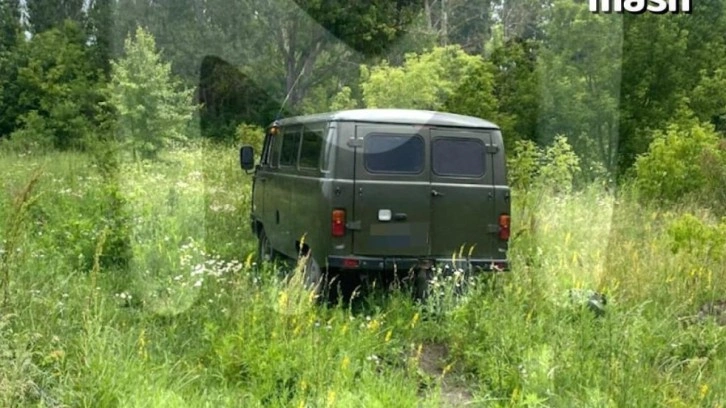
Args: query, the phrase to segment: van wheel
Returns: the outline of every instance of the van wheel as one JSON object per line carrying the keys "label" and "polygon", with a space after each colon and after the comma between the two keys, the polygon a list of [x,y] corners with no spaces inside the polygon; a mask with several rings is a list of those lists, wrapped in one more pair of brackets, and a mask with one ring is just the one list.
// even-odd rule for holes
{"label": "van wheel", "polygon": [[315,295],[319,296],[322,292],[323,276],[322,270],[319,265],[311,255],[308,255],[308,258],[305,264],[304,269],[304,280],[305,286],[309,289],[314,290]]}
{"label": "van wheel", "polygon": [[415,274],[413,282],[414,297],[415,299],[423,302],[427,300],[429,294],[430,286],[430,282],[433,277],[433,271],[428,268],[418,268]]}
{"label": "van wheel", "polygon": [[264,230],[261,230],[258,237],[258,248],[257,255],[258,263],[261,264],[265,262],[271,262],[275,260],[275,252],[272,248],[269,239],[268,239]]}

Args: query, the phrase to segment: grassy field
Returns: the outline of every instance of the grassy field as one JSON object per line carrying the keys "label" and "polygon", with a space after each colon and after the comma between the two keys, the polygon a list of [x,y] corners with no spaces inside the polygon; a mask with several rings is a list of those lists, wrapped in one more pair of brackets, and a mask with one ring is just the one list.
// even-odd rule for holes
{"label": "grassy field", "polygon": [[[0,259],[0,406],[99,407],[429,407],[449,406],[662,407],[723,406],[726,399],[726,348],[719,318],[694,319],[703,303],[726,298],[726,223],[719,223],[705,211],[690,207],[665,211],[636,205],[627,193],[615,198],[594,186],[566,196],[543,195],[534,209],[523,208],[515,191],[514,232],[521,231],[512,242],[513,271],[490,280],[468,281],[465,296],[451,296],[458,282],[444,278],[435,283],[436,296],[422,307],[406,293],[373,291],[353,305],[319,306],[294,281],[282,282],[268,265],[257,269],[252,256],[257,243],[247,227],[251,180],[238,169],[236,148],[206,147],[173,151],[154,164],[125,164],[113,175],[105,177],[86,155],[55,153],[41,156],[5,154],[0,160],[3,177],[0,205],[2,245]],[[607,294],[606,314],[599,319],[570,298],[569,289],[593,289]]]}

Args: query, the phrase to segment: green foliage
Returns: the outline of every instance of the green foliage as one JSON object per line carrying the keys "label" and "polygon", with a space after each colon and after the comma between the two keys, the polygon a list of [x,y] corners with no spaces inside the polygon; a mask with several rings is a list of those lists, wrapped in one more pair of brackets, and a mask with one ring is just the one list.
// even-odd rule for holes
{"label": "green foliage", "polygon": [[352,96],[352,92],[351,87],[345,86],[333,98],[331,103],[330,110],[334,111],[339,110],[353,109],[358,107],[358,103]]}
{"label": "green foliage", "polygon": [[652,14],[624,16],[623,26],[622,93],[620,100],[621,106],[621,138],[619,159],[621,170],[626,170],[634,163],[637,156],[647,151],[655,130],[665,128],[681,105],[685,97],[689,100],[689,106],[697,115],[700,120],[718,124],[723,106],[717,106],[721,97],[710,93],[712,88],[720,82],[718,70],[723,66],[726,55],[726,40],[714,32],[723,32],[726,28],[726,10],[723,0],[704,0],[687,19],[682,15],[671,15],[661,16]]}
{"label": "green foliage", "polygon": [[83,0],[65,0],[60,2],[52,0],[26,0],[29,17],[29,22],[33,33],[41,33],[62,25],[66,20],[71,20],[77,23],[81,23],[83,18]]}
{"label": "green foliage", "polygon": [[498,117],[498,103],[493,93],[494,87],[494,82],[493,65],[489,63],[480,63],[473,71],[465,76],[462,82],[455,89],[445,101],[443,106],[446,111],[488,119],[495,122],[500,126],[502,126]]}
{"label": "green foliage", "polygon": [[381,55],[391,43],[406,34],[406,29],[420,7],[416,1],[404,0],[393,2],[385,0],[355,1],[340,0],[324,2],[318,0],[301,2],[300,7],[319,24],[357,51],[369,56]]}
{"label": "green foliage", "polygon": [[704,121],[709,121],[717,125],[717,129],[722,132],[726,130],[726,92],[722,91],[726,88],[726,71],[722,68],[717,68],[710,74],[703,69],[700,73],[700,82],[693,91],[691,106],[700,119]]}
{"label": "green foliage", "polygon": [[[668,203],[672,203],[689,198],[698,193],[706,193],[710,185],[708,172],[720,171],[726,163],[726,156],[723,151],[718,148],[720,139],[710,125],[672,123],[663,131],[654,132],[653,139],[647,153],[638,157],[634,166],[636,177],[635,183],[642,198],[646,200],[655,200]],[[710,170],[702,165],[705,157],[712,158]]]}
{"label": "green foliage", "polygon": [[513,200],[517,205],[517,218],[521,220],[519,233],[527,231],[529,237],[536,236],[538,207],[541,202],[547,197],[571,192],[575,178],[580,171],[580,160],[564,136],[557,136],[551,145],[542,147],[529,140],[517,140],[507,157],[508,173],[508,181],[513,191]]}
{"label": "green foliage", "polygon": [[21,36],[21,31],[19,9],[17,0],[4,0],[0,2],[0,59],[3,53],[14,47]]}
{"label": "green foliage", "polygon": [[6,150],[20,152],[31,152],[40,153],[52,151],[54,146],[55,139],[53,130],[50,128],[47,120],[39,115],[37,111],[31,111],[18,119],[21,123],[20,129],[13,132],[12,137],[2,143],[2,145]]}
{"label": "green foliage", "polygon": [[243,123],[237,126],[235,134],[237,143],[239,144],[250,145],[254,147],[256,155],[262,151],[262,147],[264,142],[265,132],[263,127]]}
{"label": "green foliage", "polygon": [[389,107],[438,110],[444,108],[446,102],[455,95],[466,79],[472,75],[486,63],[479,57],[468,55],[459,46],[435,47],[429,52],[418,55],[414,54],[407,54],[403,66],[399,67],[390,66],[388,62],[384,61],[379,65],[369,68],[361,66],[361,87],[365,106],[371,108],[385,108]]}
{"label": "green foliage", "polygon": [[672,242],[671,248],[674,253],[682,252],[688,256],[694,257],[697,259],[709,259],[718,262],[726,259],[726,218],[722,219],[718,224],[712,225],[707,224],[700,218],[690,213],[686,213],[671,221],[667,228],[667,232]]}
{"label": "green foliage", "polygon": [[576,176],[580,170],[580,160],[564,136],[557,136],[552,144],[544,148],[537,146],[534,142],[526,140],[515,142],[508,159],[508,172],[509,182],[512,188],[526,192],[536,190],[544,190],[550,192],[560,192],[565,193],[571,191]]}
{"label": "green foliage", "polygon": [[555,1],[549,13],[551,21],[546,25],[547,41],[539,48],[537,72],[539,81],[535,92],[540,94],[538,132],[539,140],[546,144],[558,134],[567,134],[573,147],[582,160],[584,174],[588,175],[590,167],[602,167],[614,174],[618,156],[620,84],[623,71],[617,62],[622,58],[621,35],[621,23],[606,14],[593,14],[588,9],[586,2]]}
{"label": "green foliage", "polygon": [[499,116],[498,122],[506,141],[523,139],[536,140],[537,135],[540,98],[539,91],[538,73],[536,69],[538,42],[530,40],[514,40],[493,49],[490,56],[491,64],[496,67],[493,82],[494,87],[493,93],[498,102]]}
{"label": "green foliage", "polygon": [[15,129],[16,121],[21,111],[18,106],[20,90],[17,83],[18,66],[21,59],[21,55],[18,51],[20,43],[21,33],[19,21],[10,8],[13,2],[4,1],[0,3],[0,109],[3,113],[0,117],[0,138],[7,136]]}
{"label": "green foliage", "polygon": [[154,38],[142,28],[138,28],[133,39],[130,35],[125,41],[125,56],[118,61],[112,62],[112,78],[107,89],[109,103],[118,113],[116,136],[125,146],[130,147],[135,157],[148,158],[156,157],[163,148],[168,147],[173,143],[183,143],[188,139],[185,132],[196,108],[192,105],[192,90],[179,90],[179,82],[172,76],[170,64],[162,61],[161,54],[157,52]]}
{"label": "green foliage", "polygon": [[[85,45],[85,34],[76,23],[68,21],[61,26],[34,36],[31,41],[22,43],[19,47],[14,61],[17,65],[17,71],[13,75],[14,83],[10,84],[5,104],[16,103],[9,111],[12,123],[5,126],[18,126],[10,137],[22,139],[21,144],[26,144],[32,142],[37,132],[37,139],[34,143],[41,144],[50,143],[46,148],[51,147],[59,149],[80,149],[85,148],[97,125],[97,105],[102,99],[99,84],[100,74],[90,59],[89,52]],[[12,115],[17,115],[14,121]]]}

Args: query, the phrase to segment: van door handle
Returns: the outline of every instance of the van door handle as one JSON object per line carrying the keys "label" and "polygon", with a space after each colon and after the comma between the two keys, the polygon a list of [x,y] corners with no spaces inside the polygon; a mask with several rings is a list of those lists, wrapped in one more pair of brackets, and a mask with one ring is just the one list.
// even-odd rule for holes
{"label": "van door handle", "polygon": [[439,196],[443,196],[443,194],[434,189],[431,192],[432,196],[436,197]]}

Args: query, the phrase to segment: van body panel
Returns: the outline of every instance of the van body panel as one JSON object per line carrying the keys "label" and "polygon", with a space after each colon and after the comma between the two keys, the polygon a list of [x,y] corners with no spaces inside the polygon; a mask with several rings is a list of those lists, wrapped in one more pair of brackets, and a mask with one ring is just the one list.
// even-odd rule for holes
{"label": "van body panel", "polygon": [[436,256],[451,257],[484,257],[491,258],[497,256],[498,239],[497,235],[498,217],[495,210],[494,189],[495,169],[491,155],[487,151],[492,141],[491,132],[471,129],[450,129],[439,128],[431,130],[431,187],[432,191],[431,218],[432,254]]}
{"label": "van body panel", "polygon": [[[493,268],[508,269],[507,254],[508,242],[499,238],[499,215],[510,213],[510,191],[507,183],[506,164],[502,136],[498,126],[481,119],[448,113],[401,109],[358,109],[354,110],[287,118],[273,123],[274,132],[268,133],[254,177],[251,220],[254,228],[263,227],[273,249],[291,258],[298,257],[301,242],[308,246],[319,265],[333,268],[389,270],[406,268],[424,260],[460,267],[471,266],[488,270]],[[332,214],[335,209],[345,211],[345,230],[342,236],[332,236]],[[452,263],[452,254],[461,252],[463,258]]]}
{"label": "van body panel", "polygon": [[361,226],[353,232],[354,253],[360,255],[381,255],[430,256],[429,243],[430,196],[428,163],[426,159],[428,151],[428,128],[410,125],[388,125],[362,124],[355,127],[355,144],[354,219]]}

